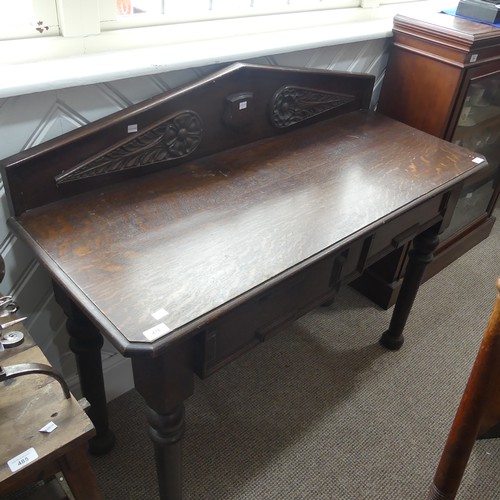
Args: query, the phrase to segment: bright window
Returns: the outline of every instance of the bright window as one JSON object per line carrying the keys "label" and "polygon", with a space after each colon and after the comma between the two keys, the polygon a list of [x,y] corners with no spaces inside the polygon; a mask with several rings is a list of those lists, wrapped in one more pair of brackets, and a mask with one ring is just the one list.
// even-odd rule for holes
{"label": "bright window", "polygon": [[343,1],[339,0],[116,0],[118,16],[143,15],[160,15],[176,17],[180,14],[187,15],[192,18],[204,17],[205,13],[211,13],[215,15],[230,15],[240,13],[247,15],[263,12],[291,12],[315,9],[325,9],[338,7],[347,4],[359,4],[360,0]]}
{"label": "bright window", "polygon": [[[0,14],[2,21],[0,28],[0,39],[16,39],[40,36],[62,36],[69,37],[95,35],[103,32],[138,27],[238,18],[260,17],[278,14],[309,13],[326,14],[337,9],[375,8],[385,4],[394,3],[395,0],[0,0]],[[411,2],[416,0],[397,0],[398,3]],[[302,18],[307,22],[307,17]]]}
{"label": "bright window", "polygon": [[116,0],[117,9],[117,13],[119,16],[128,15],[135,15],[147,13],[148,14],[161,15],[165,14],[165,0]]}
{"label": "bright window", "polygon": [[[224,60],[240,59],[292,50],[297,50],[337,43],[345,43],[389,34],[395,13],[407,13],[409,9],[438,9],[451,0],[0,0],[0,65],[16,65],[68,58],[106,54],[117,64],[118,58],[129,52],[126,68],[131,57],[136,58],[136,63],[156,70],[168,63],[168,67],[180,68],[184,63],[207,64]],[[145,50],[149,51],[145,59]]]}
{"label": "bright window", "polygon": [[[119,12],[117,0],[0,0],[0,99],[21,94],[103,82],[182,69],[246,60],[309,49],[390,37],[394,15],[438,10],[455,6],[456,0],[165,0],[146,5],[146,0],[130,0],[131,14],[123,14],[130,8],[122,5]],[[136,10],[147,11],[133,13],[134,5]]]}
{"label": "bright window", "polygon": [[[269,15],[274,14],[304,12],[345,8],[360,7],[364,0],[101,0],[101,5],[110,1],[114,2],[115,14],[110,16],[110,6],[106,8],[107,15],[101,16],[101,30],[107,30],[141,26],[151,26],[161,24],[170,24],[197,21]],[[379,0],[368,0],[372,3],[379,4]],[[398,0],[403,2],[413,0]]]}

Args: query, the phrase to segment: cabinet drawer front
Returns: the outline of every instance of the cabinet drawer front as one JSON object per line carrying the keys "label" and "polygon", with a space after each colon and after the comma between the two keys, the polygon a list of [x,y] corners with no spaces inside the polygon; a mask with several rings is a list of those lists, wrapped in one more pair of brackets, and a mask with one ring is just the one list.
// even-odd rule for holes
{"label": "cabinet drawer front", "polygon": [[385,224],[379,227],[373,236],[368,254],[367,265],[372,264],[385,255],[411,240],[422,231],[436,223],[440,222],[443,218],[445,207],[449,194],[445,193],[444,195],[436,196],[428,200],[411,211],[407,212]]}
{"label": "cabinet drawer front", "polygon": [[357,272],[362,246],[362,241],[352,243],[347,249],[328,255],[264,291],[258,294],[252,299],[236,307],[221,318],[213,322],[199,335],[197,348],[196,372],[202,377],[209,375],[263,340],[285,324],[298,318],[332,297],[341,283]]}

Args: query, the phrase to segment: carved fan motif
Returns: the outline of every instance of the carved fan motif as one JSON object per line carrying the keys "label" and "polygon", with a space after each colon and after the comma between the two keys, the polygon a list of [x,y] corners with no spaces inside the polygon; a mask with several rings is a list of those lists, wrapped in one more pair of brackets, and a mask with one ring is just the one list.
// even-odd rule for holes
{"label": "carved fan motif", "polygon": [[80,164],[68,171],[55,176],[56,183],[58,184],[76,181],[84,178],[93,177],[110,173],[132,169],[180,158],[187,156],[194,152],[201,142],[203,129],[201,119],[198,114],[193,111],[182,111],[158,126],[140,135],[133,138],[110,152],[94,160]]}
{"label": "carved fan motif", "polygon": [[285,128],[293,125],[330,110],[356,100],[354,96],[314,90],[300,87],[285,86],[278,90],[273,99],[271,111],[271,120],[273,125],[278,128]]}

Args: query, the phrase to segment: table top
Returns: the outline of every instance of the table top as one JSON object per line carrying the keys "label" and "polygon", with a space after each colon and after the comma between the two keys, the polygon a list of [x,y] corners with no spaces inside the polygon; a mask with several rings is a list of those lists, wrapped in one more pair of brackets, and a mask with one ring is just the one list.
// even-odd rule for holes
{"label": "table top", "polygon": [[185,335],[258,289],[315,259],[393,217],[461,180],[481,166],[473,153],[372,112],[362,109],[271,138],[184,163],[167,170],[69,198],[25,212],[13,222],[35,249],[39,257],[111,341],[123,352],[135,345],[152,344],[163,346]]}
{"label": "table top", "polygon": [[444,38],[448,38],[456,43],[461,39],[470,41],[468,43],[486,42],[499,37],[499,28],[493,25],[450,14],[454,9],[449,9],[448,13],[442,12],[437,12],[433,13],[425,12],[419,15],[408,16],[400,14],[395,16],[394,25],[396,30],[403,30],[407,29],[421,31],[422,33],[429,32],[437,33]]}

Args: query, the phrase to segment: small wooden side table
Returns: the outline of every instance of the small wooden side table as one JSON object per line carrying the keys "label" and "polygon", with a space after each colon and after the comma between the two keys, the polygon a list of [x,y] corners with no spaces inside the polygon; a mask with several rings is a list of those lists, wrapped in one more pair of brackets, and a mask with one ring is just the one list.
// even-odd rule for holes
{"label": "small wooden side table", "polygon": [[[0,382],[0,497],[13,492],[61,471],[75,499],[93,500],[103,498],[98,488],[95,476],[87,456],[88,441],[95,433],[94,426],[74,397],[66,398],[60,383],[54,377],[37,373],[10,378]],[[24,342],[19,346],[6,349],[0,353],[0,366],[5,367],[26,363],[35,363],[50,364],[42,352],[22,325],[18,324],[8,329],[24,333]],[[13,318],[1,317],[2,323]],[[41,430],[49,424],[47,431]]]}

